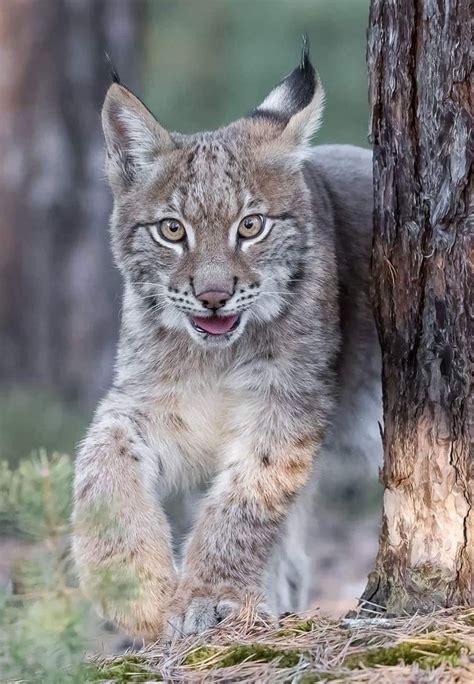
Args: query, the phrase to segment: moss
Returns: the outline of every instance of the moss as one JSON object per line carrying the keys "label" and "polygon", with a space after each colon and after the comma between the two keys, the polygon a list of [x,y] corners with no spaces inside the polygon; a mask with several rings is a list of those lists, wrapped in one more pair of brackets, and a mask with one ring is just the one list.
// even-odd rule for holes
{"label": "moss", "polygon": [[306,633],[314,631],[316,628],[316,623],[313,619],[309,619],[293,625],[290,625],[284,629],[277,632],[275,636],[280,637],[292,636],[296,633]]}
{"label": "moss", "polygon": [[313,619],[308,619],[295,625],[291,627],[291,631],[294,632],[294,631],[299,632],[309,632],[314,631],[315,628],[316,630],[316,623]]}
{"label": "moss", "polygon": [[101,665],[97,666],[98,672],[102,679],[109,679],[116,683],[129,682],[137,682],[162,681],[161,677],[156,673],[152,673],[144,664],[142,659],[137,656],[125,656],[115,660],[113,663]]}
{"label": "moss", "polygon": [[337,675],[326,673],[309,673],[303,675],[297,680],[297,684],[316,684],[322,682],[327,682],[338,679]]}
{"label": "moss", "polygon": [[190,666],[199,666],[203,664],[207,661],[223,653],[225,649],[220,648],[216,647],[207,646],[203,646],[194,650],[187,655],[183,663]]}
{"label": "moss", "polygon": [[455,666],[460,664],[460,657],[465,649],[464,645],[453,639],[432,638],[432,639],[402,642],[395,646],[369,649],[362,653],[349,656],[343,664],[350,669],[357,669],[363,667],[371,667],[379,665],[393,666],[401,664],[409,665],[415,663],[424,669],[433,669],[443,664],[449,664]]}
{"label": "moss", "polygon": [[202,665],[212,658],[217,658],[212,664],[221,667],[230,667],[243,663],[244,661],[255,662],[264,662],[269,663],[278,660],[278,667],[288,668],[296,666],[300,661],[303,654],[295,650],[280,650],[272,647],[256,644],[254,645],[239,645],[220,649],[216,647],[202,647],[190,653],[184,660],[184,664],[192,666],[197,666]]}

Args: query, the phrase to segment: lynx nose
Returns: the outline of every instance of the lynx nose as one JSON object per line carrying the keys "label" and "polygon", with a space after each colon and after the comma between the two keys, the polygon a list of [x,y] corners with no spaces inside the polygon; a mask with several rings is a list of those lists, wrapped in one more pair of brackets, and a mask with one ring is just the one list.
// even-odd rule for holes
{"label": "lynx nose", "polygon": [[217,309],[223,307],[232,295],[231,293],[224,291],[207,291],[196,295],[198,299],[202,302],[205,307],[209,309]]}

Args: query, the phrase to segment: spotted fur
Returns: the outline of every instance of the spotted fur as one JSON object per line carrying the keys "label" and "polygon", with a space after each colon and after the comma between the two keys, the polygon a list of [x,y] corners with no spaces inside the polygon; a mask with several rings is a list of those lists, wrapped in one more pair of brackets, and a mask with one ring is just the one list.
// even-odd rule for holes
{"label": "spotted fur", "polygon": [[[214,132],[185,135],[167,132],[133,94],[117,82],[109,87],[103,110],[108,175],[115,199],[111,227],[113,253],[124,280],[122,327],[113,386],[99,407],[78,455],[75,476],[74,551],[82,585],[104,614],[132,634],[148,637],[198,632],[215,624],[253,594],[270,612],[304,608],[308,584],[307,532],[314,486],[313,465],[317,454],[333,455],[336,449],[378,450],[376,431],[380,408],[377,347],[368,300],[368,272],[371,236],[371,157],[368,151],[346,146],[310,148],[309,141],[321,118],[323,91],[306,51],[300,66],[278,85],[254,113]],[[191,317],[207,314],[198,294],[212,289],[231,294],[219,314],[239,314],[239,327],[222,336],[203,335],[191,323]],[[185,544],[174,543],[165,510],[168,500],[177,495],[192,508],[191,530],[181,520]],[[154,239],[150,228],[167,218],[177,218],[187,230],[187,243],[169,244]],[[236,230],[241,219],[250,213],[265,216],[265,229],[259,238],[239,243]],[[120,572],[130,581],[129,592],[118,590]]]}

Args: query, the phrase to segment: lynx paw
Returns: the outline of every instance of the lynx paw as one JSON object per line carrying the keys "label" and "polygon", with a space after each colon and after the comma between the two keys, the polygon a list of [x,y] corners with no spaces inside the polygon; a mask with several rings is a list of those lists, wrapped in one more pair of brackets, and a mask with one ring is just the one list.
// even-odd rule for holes
{"label": "lynx paw", "polygon": [[[190,635],[199,634],[217,625],[225,619],[233,616],[237,617],[246,603],[246,595],[240,595],[234,590],[227,588],[219,590],[214,587],[194,587],[196,588],[179,591],[173,603],[167,619],[167,625],[166,634],[169,640]],[[266,613],[265,609],[259,604],[262,614]]]}
{"label": "lynx paw", "polygon": [[230,600],[213,598],[198,597],[191,600],[187,606],[182,610],[172,613],[168,618],[167,634],[170,639],[204,632],[220,623],[227,617],[233,614],[237,615],[240,607],[238,603]]}

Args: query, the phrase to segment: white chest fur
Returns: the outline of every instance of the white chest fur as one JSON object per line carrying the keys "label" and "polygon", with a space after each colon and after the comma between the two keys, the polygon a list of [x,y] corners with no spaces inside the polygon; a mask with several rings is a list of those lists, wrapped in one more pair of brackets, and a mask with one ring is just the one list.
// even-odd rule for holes
{"label": "white chest fur", "polygon": [[177,487],[192,486],[210,479],[215,472],[228,444],[238,438],[240,416],[247,415],[246,421],[248,424],[248,413],[245,409],[252,401],[248,389],[244,389],[236,378],[224,377],[204,377],[200,376],[174,385],[168,388],[161,388],[160,397],[153,408],[157,418],[156,450],[160,453],[168,481]]}

